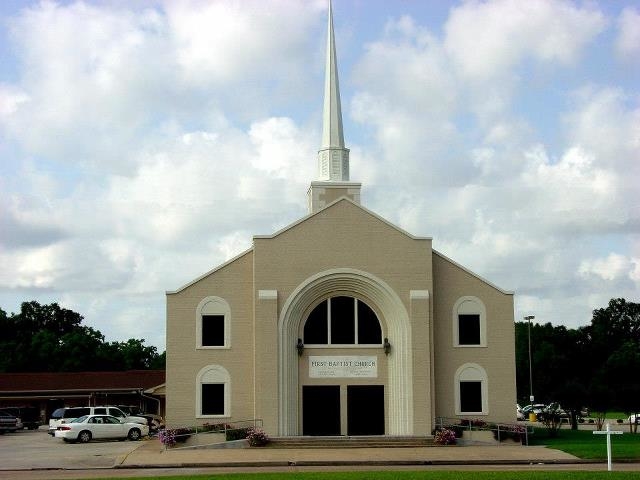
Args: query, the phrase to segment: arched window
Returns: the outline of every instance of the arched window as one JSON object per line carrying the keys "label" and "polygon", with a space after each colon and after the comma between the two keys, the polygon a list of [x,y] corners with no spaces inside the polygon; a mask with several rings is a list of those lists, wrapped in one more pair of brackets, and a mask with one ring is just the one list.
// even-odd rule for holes
{"label": "arched window", "polygon": [[382,345],[382,331],[380,323],[376,314],[366,303],[353,297],[341,296],[335,296],[320,302],[309,314],[304,324],[303,339],[305,345]]}
{"label": "arched window", "polygon": [[231,387],[230,376],[227,370],[223,367],[219,365],[209,365],[200,370],[196,379],[196,417],[201,418],[230,417],[230,405]]}
{"label": "arched window", "polygon": [[199,304],[196,310],[196,348],[209,348],[213,349],[230,347],[230,331],[231,311],[229,305],[224,299],[214,296],[210,296],[203,299]]}
{"label": "arched window", "polygon": [[486,310],[484,304],[479,298],[472,296],[465,296],[458,299],[453,308],[453,342],[455,347],[486,347]]}
{"label": "arched window", "polygon": [[461,415],[467,415],[471,414],[478,415],[484,415],[488,414],[488,380],[485,370],[480,366],[474,363],[467,363],[458,368],[455,375],[454,381],[456,409],[456,414]]}

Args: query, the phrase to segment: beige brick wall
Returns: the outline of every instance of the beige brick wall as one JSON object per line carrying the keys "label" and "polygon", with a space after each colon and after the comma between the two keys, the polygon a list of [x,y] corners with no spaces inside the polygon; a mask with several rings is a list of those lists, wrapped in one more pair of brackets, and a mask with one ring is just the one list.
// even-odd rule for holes
{"label": "beige brick wall", "polygon": [[[183,426],[206,423],[226,422],[253,418],[253,365],[252,361],[253,341],[253,329],[252,322],[253,300],[251,280],[252,276],[252,251],[199,280],[178,293],[167,294],[167,426]],[[222,365],[231,375],[231,419],[197,419],[195,415],[196,405],[196,375],[204,367],[213,364]],[[229,349],[196,349],[196,309],[201,300],[209,296],[223,297],[229,303],[231,310],[231,345]]]}
{"label": "beige brick wall", "polygon": [[[454,378],[457,368],[466,363],[476,363],[485,369],[488,377],[489,411],[487,417],[478,417],[489,421],[506,422],[515,422],[516,391],[515,380],[515,357],[513,295],[501,291],[461,268],[435,252],[433,258],[434,292],[434,321],[436,416],[455,417],[454,386]],[[486,347],[454,347],[453,330],[453,308],[456,301],[463,296],[474,296],[482,300],[486,308],[487,338]]]}

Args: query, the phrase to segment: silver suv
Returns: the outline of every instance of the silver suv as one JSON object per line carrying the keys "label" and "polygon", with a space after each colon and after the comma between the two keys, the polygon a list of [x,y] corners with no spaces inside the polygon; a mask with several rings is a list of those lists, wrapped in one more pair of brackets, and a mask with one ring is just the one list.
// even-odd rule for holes
{"label": "silver suv", "polygon": [[143,424],[147,425],[147,421],[144,417],[131,416],[127,416],[123,411],[116,407],[112,406],[96,406],[92,407],[65,407],[55,410],[50,417],[48,433],[53,436],[58,427],[63,424],[72,422],[75,419],[85,415],[110,415],[124,421]]}

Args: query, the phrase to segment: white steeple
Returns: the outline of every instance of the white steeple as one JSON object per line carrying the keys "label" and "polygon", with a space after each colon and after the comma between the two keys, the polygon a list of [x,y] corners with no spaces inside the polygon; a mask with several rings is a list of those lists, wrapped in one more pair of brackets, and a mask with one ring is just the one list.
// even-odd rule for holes
{"label": "white steeple", "polygon": [[325,181],[349,181],[349,150],[345,148],[343,130],[339,86],[331,0],[329,4],[327,38],[326,65],[324,95],[323,125],[322,142],[318,155],[318,180]]}
{"label": "white steeple", "polygon": [[312,182],[308,192],[309,208],[310,213],[316,212],[339,198],[345,197],[360,204],[360,197],[361,183],[349,182],[349,150],[345,146],[344,140],[339,87],[331,0],[329,1],[326,64],[324,98],[322,144],[318,153],[318,180]]}

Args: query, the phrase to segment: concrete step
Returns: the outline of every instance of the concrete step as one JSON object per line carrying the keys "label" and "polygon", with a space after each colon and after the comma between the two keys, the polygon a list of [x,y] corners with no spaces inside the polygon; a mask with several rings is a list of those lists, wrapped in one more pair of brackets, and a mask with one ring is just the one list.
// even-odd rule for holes
{"label": "concrete step", "polygon": [[268,447],[273,448],[382,448],[413,448],[429,446],[433,445],[433,436],[320,436],[316,437],[306,436],[295,436],[291,437],[271,437]]}

